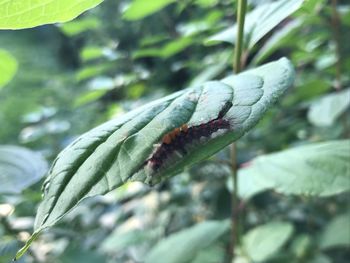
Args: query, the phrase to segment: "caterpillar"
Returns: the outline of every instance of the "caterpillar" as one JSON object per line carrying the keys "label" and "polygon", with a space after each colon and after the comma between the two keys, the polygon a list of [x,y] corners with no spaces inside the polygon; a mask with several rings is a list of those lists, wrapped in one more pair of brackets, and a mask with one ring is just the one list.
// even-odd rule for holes
{"label": "caterpillar", "polygon": [[187,154],[186,147],[187,144],[198,140],[202,137],[208,137],[215,132],[221,129],[230,129],[230,122],[222,118],[224,115],[233,104],[230,102],[225,104],[223,108],[218,115],[218,117],[206,123],[190,127],[186,124],[176,128],[171,131],[163,136],[161,143],[154,152],[150,158],[144,163],[154,171],[158,171],[162,166],[165,160],[166,160],[172,155],[176,152],[183,154]]}

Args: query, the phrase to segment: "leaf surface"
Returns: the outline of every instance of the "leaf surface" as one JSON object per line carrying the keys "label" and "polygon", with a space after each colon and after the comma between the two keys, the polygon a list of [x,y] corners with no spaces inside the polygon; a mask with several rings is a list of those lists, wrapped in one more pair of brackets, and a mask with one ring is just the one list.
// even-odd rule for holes
{"label": "leaf surface", "polygon": [[[26,247],[31,243],[36,234],[44,229],[53,225],[69,211],[85,198],[106,193],[122,185],[128,181],[141,181],[147,184],[153,185],[180,172],[186,166],[207,158],[229,144],[236,140],[255,125],[276,99],[292,84],[294,76],[293,68],[287,59],[282,59],[238,75],[228,77],[220,81],[211,81],[193,88],[186,89],[155,101],[108,122],[84,134],[59,154],[51,167],[48,178],[44,184],[44,198],[38,210],[33,238],[29,240]],[[187,152],[176,151],[169,153],[159,169],[153,169],[148,161],[161,142],[164,135],[185,124],[193,130],[218,118],[221,114],[221,119],[229,123],[229,128],[220,130],[206,137],[190,140],[183,146]]]}
{"label": "leaf surface", "polygon": [[126,10],[123,16],[125,19],[130,20],[136,20],[141,19],[158,11],[170,4],[176,1],[174,0],[154,0],[150,1],[138,0],[134,0]]}
{"label": "leaf surface", "polygon": [[[252,48],[254,45],[283,20],[301,7],[303,3],[303,0],[296,0],[292,1],[288,0],[279,0],[279,1],[263,4],[259,6],[252,11],[246,15],[245,26],[244,31],[245,35],[246,47]],[[224,30],[220,32],[209,38],[206,42],[209,44],[217,42],[226,42],[234,44],[236,40],[235,37],[237,29],[237,23],[235,25]]]}
{"label": "leaf surface", "polygon": [[48,167],[46,160],[43,159],[42,156],[28,149],[21,147],[9,145],[2,145],[0,148],[0,193],[10,193],[14,194],[19,193],[24,189],[33,184],[37,182],[44,176],[47,171]]}
{"label": "leaf surface", "polygon": [[249,231],[243,238],[243,245],[245,251],[251,259],[255,262],[261,262],[266,260],[276,253],[280,249],[293,233],[293,227],[290,223],[280,222],[274,222],[259,226]]}
{"label": "leaf surface", "polygon": [[8,52],[6,50],[0,49],[0,73],[1,71],[0,78],[0,90],[7,84],[9,83],[16,73],[17,72],[18,64],[16,59]]}
{"label": "leaf surface", "polygon": [[101,3],[104,0],[43,0],[39,1],[35,0],[14,0],[8,1],[0,1],[0,29],[19,29],[35,27],[41,25],[70,21],[85,11],[94,7]]}
{"label": "leaf surface", "polygon": [[310,108],[308,112],[308,118],[310,122],[316,126],[331,126],[336,120],[342,114],[350,107],[350,88],[345,89],[335,93],[329,94],[320,98],[320,99],[316,100],[312,103]]}
{"label": "leaf surface", "polygon": [[346,213],[338,216],[331,221],[326,227],[321,236],[320,241],[320,247],[323,249],[329,249],[339,247],[349,247],[350,245],[350,212]]}
{"label": "leaf surface", "polygon": [[280,193],[287,194],[295,194],[317,196],[329,196],[341,193],[350,190],[350,140],[341,140],[337,141],[332,141],[321,143],[316,143],[262,156],[253,160],[250,166],[239,170],[240,194],[243,198],[249,198],[257,193],[267,189],[272,189]]}
{"label": "leaf surface", "polygon": [[163,263],[165,257],[167,263],[185,263],[192,262],[198,255],[209,247],[231,228],[229,221],[206,221],[172,235],[167,238],[160,241],[149,253],[146,257],[145,263]]}

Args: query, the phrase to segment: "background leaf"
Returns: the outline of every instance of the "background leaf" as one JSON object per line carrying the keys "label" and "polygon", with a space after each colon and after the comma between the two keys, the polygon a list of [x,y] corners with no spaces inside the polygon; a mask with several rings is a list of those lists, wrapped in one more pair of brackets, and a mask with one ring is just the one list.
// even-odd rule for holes
{"label": "background leaf", "polygon": [[190,37],[185,37],[177,39],[176,39],[168,43],[161,47],[155,48],[148,48],[137,50],[133,55],[134,58],[151,57],[155,57],[168,58],[177,54],[193,44],[194,40]]}
{"label": "background leaf", "polygon": [[350,165],[349,161],[350,155],[350,140],[345,140],[341,141],[335,141],[311,144],[280,152],[259,157],[252,161],[248,168],[239,169],[240,195],[245,198],[249,198],[257,193],[267,189],[272,189],[278,192],[286,194],[300,194],[305,195],[328,196],[338,194],[342,192],[350,190]]}
{"label": "background leaf", "polygon": [[[20,65],[15,76],[0,92],[0,142],[25,146],[41,151],[51,163],[59,153],[83,133],[109,120],[115,121],[119,117],[151,101],[179,91],[186,87],[200,90],[203,82],[221,79],[232,72],[233,48],[225,43],[212,47],[201,46],[203,40],[233,24],[237,1],[202,0],[189,0],[175,1],[137,21],[125,20],[123,15],[133,0],[120,1],[107,1],[69,23],[42,26],[27,30],[4,30],[0,32],[0,47],[13,55]],[[230,152],[228,146],[206,159],[152,188],[141,182],[128,182],[104,195],[84,200],[47,233],[39,236],[31,251],[21,258],[21,262],[111,261],[116,262],[143,262],[148,252],[158,243],[177,232],[208,220],[224,220],[232,217],[231,195],[227,187],[228,178],[232,176],[230,166]],[[307,119],[308,111],[321,98],[328,94],[336,94],[350,85],[350,48],[349,44],[350,1],[338,1],[336,7],[325,0],[306,0],[300,9],[285,19],[255,44],[252,49],[245,52],[248,68],[286,55],[296,67],[296,78],[293,87],[287,90],[276,106],[270,108],[258,124],[236,142],[238,166],[248,168],[254,158],[316,143],[346,139],[350,133],[347,112],[343,111],[329,126],[316,126]],[[348,263],[349,255],[346,244],[322,249],[320,245],[324,230],[331,221],[349,209],[348,191],[321,197],[316,193],[312,196],[288,195],[273,190],[274,185],[268,185],[262,174],[241,178],[246,184],[242,189],[253,191],[249,200],[242,200],[245,215],[239,223],[242,235],[254,227],[277,220],[294,224],[295,230],[285,245],[265,261],[269,263],[331,263]],[[33,230],[34,219],[42,198],[41,182],[33,185],[18,194],[0,194],[0,262],[8,262]],[[196,254],[190,263],[223,262],[230,257],[230,236],[229,232]],[[243,101],[260,98],[259,88],[244,92],[245,87],[260,87],[262,77],[254,73],[230,78],[236,82],[223,84],[234,87],[235,96]],[[203,155],[197,155],[199,161],[221,144],[214,145],[215,140],[203,139],[188,145],[188,157],[202,150]],[[226,142],[253,123],[247,121],[240,123],[251,102],[245,107],[233,106],[239,113],[233,121],[237,134],[227,135]],[[87,157],[85,166],[87,178],[83,177],[83,170],[69,174],[73,177],[80,172],[83,180],[94,177],[94,172],[87,167],[95,160]],[[66,152],[65,160],[84,152],[84,145],[79,143]],[[253,262],[239,246],[234,262]],[[162,180],[178,172],[173,169],[165,174],[161,171],[153,178]],[[252,10],[265,3],[277,2],[269,0],[257,1],[249,1]],[[265,103],[260,101],[252,106],[255,112],[264,111]],[[208,107],[214,116],[223,105],[213,107],[200,106],[205,113]],[[170,158],[181,171],[186,164],[180,164],[181,156]],[[53,189],[63,181],[48,180],[47,190]],[[138,179],[152,183],[157,183],[146,172]],[[109,139],[104,145],[111,155],[115,142]],[[86,195],[73,193],[69,197],[77,202]],[[96,190],[107,191],[102,179],[96,185]],[[139,133],[129,135],[126,131],[127,140],[140,139]],[[280,71],[270,67],[267,75],[279,75]],[[220,81],[215,82],[220,91],[225,89]],[[96,163],[104,168],[103,155]],[[110,174],[117,176],[118,170],[111,168]],[[225,99],[229,93],[215,93]],[[55,171],[66,162],[58,162]],[[224,136],[225,131],[219,131],[216,136]],[[42,4],[53,0],[35,1]],[[103,178],[104,171],[100,170],[99,178]],[[135,59],[142,51],[145,56]],[[133,162],[137,166],[140,155]],[[152,151],[158,146],[151,144]],[[91,155],[96,154],[90,146]],[[124,143],[127,150],[132,148]],[[31,2],[24,0],[20,4]],[[291,167],[295,170],[303,167]]]}
{"label": "background leaf", "polygon": [[117,229],[102,243],[101,248],[102,251],[111,252],[109,253],[115,252],[117,253],[128,248],[129,247],[137,245],[148,241],[152,235],[155,235],[155,233],[150,233],[144,230],[138,229],[136,229],[128,231],[117,231],[120,229]]}
{"label": "background leaf", "polygon": [[[38,210],[33,238],[43,229],[53,225],[79,202],[87,197],[105,193],[120,186],[128,180],[141,181],[152,185],[179,172],[186,166],[210,156],[242,135],[258,122],[262,115],[281,94],[292,84],[294,73],[289,61],[284,58],[256,69],[250,70],[239,75],[226,78],[222,81],[208,82],[196,88],[187,89],[153,102],[98,127],[83,135],[61,152],[54,162],[44,185],[44,199]],[[163,168],[155,173],[143,164],[153,151],[153,145],[159,142],[164,134],[185,123],[189,126],[198,125],[215,119],[228,101],[233,104],[224,117],[232,124],[233,130],[222,133],[211,139],[190,145],[186,159],[175,155],[166,161]],[[31,238],[27,245],[31,243]]]}
{"label": "background leaf", "polygon": [[190,228],[183,230],[168,237],[160,241],[149,253],[146,257],[145,263],[162,263],[166,257],[166,263],[188,263],[195,259],[197,255],[207,249],[223,235],[229,231],[230,225],[228,221],[208,221],[196,225]]}
{"label": "background leaf", "polygon": [[[280,0],[278,1],[272,2],[260,5],[252,11],[246,15],[244,33],[245,31],[246,45],[247,47],[251,48],[262,38],[282,21],[302,6],[304,0],[297,0],[293,1],[285,0]],[[237,28],[237,24],[224,30],[218,33],[211,37],[206,41],[208,44],[218,42],[228,42],[234,44],[236,40],[235,40]]]}
{"label": "background leaf", "polygon": [[6,145],[2,145],[0,148],[0,193],[20,193],[24,189],[40,180],[44,176],[47,171],[48,166],[46,161],[42,157],[42,156],[32,151],[22,147]]}
{"label": "background leaf", "polygon": [[225,247],[224,247],[220,245],[214,245],[209,247],[204,250],[199,251],[196,256],[195,259],[190,263],[204,263],[223,262],[225,259]]}
{"label": "background leaf", "polygon": [[10,82],[16,73],[18,66],[17,60],[8,52],[6,50],[0,49],[0,73],[1,71],[0,78],[0,90],[9,82]]}
{"label": "background leaf", "polygon": [[78,262],[95,263],[97,262],[102,263],[107,262],[106,257],[97,253],[92,251],[79,249],[73,248],[69,248],[61,257],[59,263],[74,263]]}
{"label": "background leaf", "polygon": [[61,25],[60,26],[61,31],[68,36],[74,36],[90,30],[98,29],[101,25],[99,20],[98,19],[88,18],[82,18],[84,19],[79,19],[69,22],[65,23]]}
{"label": "background leaf", "polygon": [[28,0],[24,3],[23,0],[13,0],[9,1],[0,1],[0,14],[2,14],[0,18],[0,29],[18,29],[29,28],[45,24],[48,24],[60,22],[65,22],[73,19],[83,12],[100,4],[104,0],[46,0],[44,1]]}
{"label": "background leaf", "polygon": [[133,1],[128,7],[125,11],[123,17],[128,20],[136,20],[141,19],[158,11],[168,5],[176,1],[174,0],[154,0],[150,1],[138,0],[133,0]]}
{"label": "background leaf", "polygon": [[309,263],[332,263],[331,259],[325,255],[324,254],[320,254],[318,255],[317,255],[309,261],[311,262]]}
{"label": "background leaf", "polygon": [[301,19],[296,19],[289,22],[283,27],[281,29],[277,29],[261,48],[259,50],[255,56],[252,62],[255,66],[259,64],[282,46],[284,47],[289,45],[293,45],[293,37],[295,37],[295,34],[299,29],[302,25],[304,21]]}
{"label": "background leaf", "polygon": [[327,225],[322,234],[320,240],[320,247],[323,249],[329,249],[339,247],[350,247],[350,212],[347,212],[347,213],[340,215],[335,218]]}
{"label": "background leaf", "polygon": [[314,101],[309,109],[308,114],[308,118],[311,123],[317,126],[329,126],[333,124],[339,116],[343,113],[349,108],[350,104],[350,88],[349,88],[324,96],[319,99]]}
{"label": "background leaf", "polygon": [[276,253],[282,247],[292,234],[293,230],[293,225],[289,223],[279,222],[274,222],[259,226],[249,231],[243,238],[243,247],[245,253],[255,262],[261,262],[266,260]]}
{"label": "background leaf", "polygon": [[[14,253],[18,250],[20,246],[20,242],[16,239],[12,238],[8,236],[2,236],[1,235],[2,239],[0,242],[0,262],[11,262],[11,261],[13,258]],[[22,263],[27,262],[27,258],[25,256],[18,261],[18,263]]]}

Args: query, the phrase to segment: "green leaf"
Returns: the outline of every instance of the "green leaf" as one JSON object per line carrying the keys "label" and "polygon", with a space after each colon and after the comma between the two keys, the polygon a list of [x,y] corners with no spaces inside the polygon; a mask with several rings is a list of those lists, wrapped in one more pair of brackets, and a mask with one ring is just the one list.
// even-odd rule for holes
{"label": "green leaf", "polygon": [[[16,239],[12,237],[3,235],[1,235],[0,242],[0,262],[11,262],[12,257],[13,259],[13,254],[16,253],[16,252],[20,246],[20,242]],[[18,263],[28,262],[26,260],[26,258],[21,258],[24,260],[20,260]]]}
{"label": "green leaf", "polygon": [[151,48],[146,48],[135,51],[132,56],[133,56],[134,59],[136,59],[144,57],[163,57],[162,50],[158,48],[153,47]]}
{"label": "green leaf", "polygon": [[272,222],[255,228],[249,231],[243,238],[243,248],[245,252],[254,262],[258,262],[265,261],[279,251],[284,244],[289,239],[293,232],[293,225],[289,223],[279,222]]}
{"label": "green leaf", "polygon": [[227,65],[224,63],[218,63],[209,66],[203,71],[196,76],[191,82],[191,86],[195,86],[206,81],[212,80],[212,79],[216,77],[226,69]]}
{"label": "green leaf", "polygon": [[154,13],[162,9],[168,5],[176,1],[174,0],[154,0],[150,1],[138,0],[134,0],[128,7],[123,15],[123,18],[129,20],[136,20],[141,19]]}
{"label": "green leaf", "polygon": [[[224,147],[236,140],[255,125],[276,99],[292,84],[294,76],[293,68],[287,59],[282,59],[252,70],[247,71],[236,76],[231,76],[221,81],[214,81],[205,83],[197,87],[186,89],[150,103],[119,118],[110,121],[84,134],[59,154],[52,166],[44,186],[44,199],[40,206],[36,217],[35,234],[54,224],[81,201],[88,197],[106,193],[122,185],[128,181],[140,181],[153,185],[182,171],[184,167],[209,157]],[[153,169],[147,162],[164,135],[186,123],[190,127],[208,123],[218,118],[220,111],[223,119],[229,123],[232,129],[220,130],[210,136],[188,142],[185,146],[187,153],[182,155],[176,151],[165,159],[162,166],[159,170]],[[33,242],[32,238],[22,252]]]}
{"label": "green leaf", "polygon": [[240,195],[244,198],[249,198],[257,193],[267,189],[273,189],[279,193],[290,194],[296,194],[320,196],[329,196],[341,193],[350,190],[350,140],[340,140],[321,143],[316,143],[262,156],[253,160],[249,167],[245,168],[239,170],[239,184]]}
{"label": "green leaf", "polygon": [[9,1],[0,1],[0,29],[19,29],[35,27],[41,25],[70,21],[85,11],[94,7],[101,3],[104,0],[45,0],[41,1],[33,0],[26,0],[24,3],[23,0],[13,0]]}
{"label": "green leaf", "polygon": [[95,262],[102,263],[107,262],[106,257],[92,250],[88,250],[80,248],[76,248],[68,247],[68,249],[61,255],[60,256],[60,261],[58,262],[71,263],[81,262],[88,263],[97,263]]}
{"label": "green leaf", "polygon": [[[303,3],[303,0],[296,0],[292,1],[288,0],[279,0],[279,1],[262,4],[246,15],[245,26],[244,30],[246,42],[247,47],[251,48],[270,31],[275,27],[283,20],[301,7]],[[235,38],[237,30],[237,23],[235,25],[218,33],[211,37],[206,41],[209,44],[219,42],[228,42],[234,44],[236,40]]]}
{"label": "green leaf", "polygon": [[196,4],[202,7],[208,7],[217,5],[217,4],[219,0],[195,0],[195,4]]}
{"label": "green leaf", "polygon": [[24,189],[40,180],[44,176],[47,171],[47,162],[38,154],[32,151],[22,147],[6,145],[2,145],[0,148],[0,193],[20,193]]}
{"label": "green leaf", "polygon": [[350,88],[340,91],[324,96],[318,100],[314,101],[311,106],[308,112],[308,118],[310,122],[316,126],[331,126],[341,114],[345,112],[348,107],[349,109],[350,103]]}
{"label": "green leaf", "polygon": [[156,47],[140,49],[133,53],[133,57],[135,58],[148,57],[157,57],[168,58],[175,55],[188,47],[193,44],[195,40],[193,38],[189,37],[181,37],[183,38],[176,39],[167,43],[164,46],[156,48]]}
{"label": "green leaf", "polygon": [[203,250],[198,253],[197,254],[195,258],[191,263],[207,263],[220,262],[224,262],[226,253],[225,248],[224,246],[220,245],[213,245]]}
{"label": "green leaf", "polygon": [[162,57],[167,58],[172,56],[180,52],[185,49],[189,46],[194,42],[194,39],[190,37],[182,37],[184,38],[180,38],[173,41],[164,46],[164,47],[162,50]]}
{"label": "green leaf", "polygon": [[327,256],[323,254],[318,254],[316,255],[309,261],[306,263],[332,263],[333,261]]}
{"label": "green leaf", "polygon": [[80,53],[80,58],[85,62],[87,61],[96,59],[101,57],[104,55],[104,51],[103,48],[94,46],[86,46],[88,47],[84,47]]}
{"label": "green leaf", "polygon": [[101,75],[110,69],[113,65],[110,63],[99,63],[101,64],[86,66],[84,67],[77,72],[76,77],[77,81],[83,81],[96,76]]}
{"label": "green leaf", "polygon": [[333,219],[326,227],[321,236],[320,243],[320,247],[323,249],[328,249],[338,247],[349,247],[350,245],[350,212],[345,213],[347,214],[340,215]]}
{"label": "green leaf", "polygon": [[88,86],[89,90],[83,93],[78,97],[76,99],[73,106],[77,107],[93,102],[97,101],[99,99],[112,89],[115,88],[115,82],[112,78],[106,77],[101,77],[103,76],[92,79],[88,84]]}
{"label": "green leaf", "polygon": [[146,256],[145,263],[163,263],[165,257],[167,263],[187,263],[193,260],[204,250],[205,250],[218,240],[221,236],[229,231],[230,227],[229,221],[206,221],[172,235],[160,241]]}
{"label": "green leaf", "polygon": [[18,64],[16,59],[8,52],[2,49],[0,49],[0,73],[1,71],[0,78],[0,90],[7,84],[9,83],[16,73],[17,72]]}
{"label": "green leaf", "polygon": [[104,252],[111,253],[117,253],[120,251],[127,249],[128,247],[138,245],[148,240],[150,234],[143,230],[139,229],[135,229],[130,231],[125,232],[117,231],[120,229],[116,229],[118,230],[114,232],[104,240],[102,244],[100,249]]}
{"label": "green leaf", "polygon": [[273,34],[266,42],[263,47],[259,49],[258,53],[255,55],[252,63],[255,65],[259,64],[264,60],[269,57],[272,53],[282,47],[288,46],[296,44],[294,40],[296,36],[295,35],[295,34],[303,23],[304,21],[300,19],[296,20],[294,20],[285,25],[280,29]]}
{"label": "green leaf", "polygon": [[74,106],[77,107],[93,102],[99,99],[103,96],[109,91],[106,88],[105,90],[101,89],[102,90],[94,90],[84,93],[78,97],[75,101]]}
{"label": "green leaf", "polygon": [[301,259],[305,258],[312,248],[312,239],[310,235],[304,234],[300,234],[300,235],[296,237],[291,245],[291,250],[295,256],[296,258]]}
{"label": "green leaf", "polygon": [[99,20],[95,18],[89,17],[87,18],[79,19],[66,23],[62,24],[60,27],[61,31],[68,36],[74,36],[86,31],[91,30],[93,30],[99,28],[101,24]]}
{"label": "green leaf", "polygon": [[299,75],[300,84],[296,82],[296,88],[294,92],[290,96],[286,96],[286,99],[284,100],[284,104],[289,106],[293,105],[310,100],[325,93],[329,90],[331,89],[331,83],[325,79],[319,78],[318,78],[316,74],[311,74],[311,76],[307,76],[302,77],[302,74]]}

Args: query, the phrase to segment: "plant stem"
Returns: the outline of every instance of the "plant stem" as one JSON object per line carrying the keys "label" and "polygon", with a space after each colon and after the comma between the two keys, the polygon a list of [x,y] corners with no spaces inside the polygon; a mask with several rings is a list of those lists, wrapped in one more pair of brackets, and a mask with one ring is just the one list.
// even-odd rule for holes
{"label": "plant stem", "polygon": [[239,223],[238,208],[239,203],[238,192],[238,185],[237,166],[236,145],[233,143],[230,148],[231,162],[232,178],[233,186],[233,190],[231,200],[231,234],[230,255],[231,259],[230,260],[231,263],[235,256],[236,247],[240,245],[240,234],[239,227],[240,221]]}
{"label": "plant stem", "polygon": [[[240,236],[240,231],[239,208],[238,188],[237,165],[237,154],[236,145],[232,143],[230,152],[231,158],[232,180],[233,181],[232,204],[231,228],[232,230],[231,236],[230,253],[230,263],[234,260],[236,248],[241,245]],[[233,67],[236,74],[242,70],[242,55],[243,49],[244,29],[245,15],[246,11],[247,1],[245,0],[238,0],[237,13],[237,34],[235,46],[234,55]]]}
{"label": "plant stem", "polygon": [[237,15],[237,34],[234,53],[235,54],[233,63],[233,67],[236,74],[240,72],[242,69],[242,56],[243,50],[244,30],[245,17],[246,11],[247,1],[245,0],[238,0]]}
{"label": "plant stem", "polygon": [[341,56],[341,39],[340,34],[341,36],[340,29],[340,21],[339,14],[337,8],[337,0],[332,0],[332,25],[334,38],[336,49],[337,62],[336,63],[336,79],[335,88],[339,90],[340,88],[341,90],[341,63],[342,65]]}

